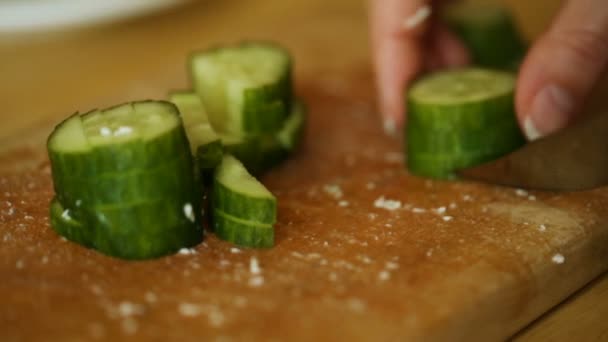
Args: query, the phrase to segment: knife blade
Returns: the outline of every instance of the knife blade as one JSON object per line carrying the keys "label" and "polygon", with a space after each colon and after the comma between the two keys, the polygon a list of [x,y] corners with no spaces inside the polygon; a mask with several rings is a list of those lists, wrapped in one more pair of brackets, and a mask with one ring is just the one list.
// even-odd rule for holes
{"label": "knife blade", "polygon": [[529,143],[520,149],[496,160],[459,171],[458,175],[466,179],[481,181],[495,184],[529,189],[546,190],[573,191],[596,188],[608,184],[608,82],[603,81],[596,89],[588,102],[580,121],[571,127],[542,139]]}

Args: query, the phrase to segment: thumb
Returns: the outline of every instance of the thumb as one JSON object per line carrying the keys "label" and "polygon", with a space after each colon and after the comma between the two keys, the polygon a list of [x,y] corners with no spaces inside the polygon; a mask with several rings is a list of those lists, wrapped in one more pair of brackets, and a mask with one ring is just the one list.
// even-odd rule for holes
{"label": "thumb", "polygon": [[560,13],[551,27],[533,46],[520,71],[517,87],[516,104],[519,122],[530,141],[555,132],[567,126],[576,116],[587,96],[605,69],[608,62],[608,8],[604,0],[571,0],[566,2]]}

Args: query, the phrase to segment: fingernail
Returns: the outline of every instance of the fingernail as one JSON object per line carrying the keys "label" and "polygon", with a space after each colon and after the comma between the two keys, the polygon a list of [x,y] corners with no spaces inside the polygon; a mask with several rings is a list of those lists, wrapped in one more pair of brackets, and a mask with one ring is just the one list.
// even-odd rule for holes
{"label": "fingernail", "polygon": [[571,95],[561,87],[553,84],[541,89],[537,94],[532,103],[532,108],[530,113],[526,118],[524,122],[524,132],[529,140],[532,141],[555,132],[565,127],[570,119],[573,108],[573,101]]}
{"label": "fingernail", "polygon": [[396,134],[396,123],[394,119],[390,117],[388,117],[384,119],[383,126],[385,134],[389,135],[390,136],[395,136]]}

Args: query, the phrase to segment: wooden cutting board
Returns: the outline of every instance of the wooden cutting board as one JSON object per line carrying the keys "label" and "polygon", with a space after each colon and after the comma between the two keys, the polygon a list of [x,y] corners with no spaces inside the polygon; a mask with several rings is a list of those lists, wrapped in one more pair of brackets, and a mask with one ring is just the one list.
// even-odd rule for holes
{"label": "wooden cutting board", "polygon": [[[504,340],[608,268],[608,188],[579,193],[528,192],[473,183],[433,181],[414,177],[405,172],[399,139],[387,138],[382,132],[372,105],[371,77],[367,72],[331,74],[299,85],[299,93],[310,105],[310,118],[304,143],[293,159],[262,178],[280,200],[276,248],[264,251],[239,249],[210,235],[190,253],[141,262],[128,262],[110,258],[61,239],[50,229],[47,214],[52,191],[49,168],[42,146],[18,149],[1,157],[0,164],[5,166],[0,179],[0,341],[158,340],[187,341],[244,339],[249,340]],[[250,267],[257,261],[261,270]]]}

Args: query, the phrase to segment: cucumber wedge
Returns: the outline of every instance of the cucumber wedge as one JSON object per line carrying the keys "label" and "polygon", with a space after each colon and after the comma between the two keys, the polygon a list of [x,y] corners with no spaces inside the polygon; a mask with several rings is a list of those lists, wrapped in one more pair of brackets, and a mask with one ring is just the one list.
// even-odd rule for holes
{"label": "cucumber wedge", "polygon": [[289,152],[293,152],[299,144],[302,138],[306,121],[306,108],[302,101],[295,101],[290,114],[287,119],[286,119],[282,128],[277,134],[277,139],[284,149]]}
{"label": "cucumber wedge", "polygon": [[211,124],[219,132],[240,135],[246,134],[269,133],[280,129],[291,106],[292,87],[291,76],[292,61],[289,53],[279,46],[267,43],[243,43],[239,45],[221,47],[194,54],[189,62],[194,86],[208,112]]}
{"label": "cucumber wedge", "polygon": [[244,165],[231,155],[225,155],[214,173],[213,186],[211,201],[213,208],[239,219],[255,223],[273,225],[276,221],[276,198],[261,183],[248,173]]}
{"label": "cucumber wedge", "polygon": [[180,111],[190,145],[191,150],[194,155],[198,169],[204,173],[214,168],[221,160],[223,149],[220,138],[211,125],[206,112],[201,101],[200,96],[193,92],[182,91],[180,92],[171,92],[168,99],[177,106]]}
{"label": "cucumber wedge", "polygon": [[407,153],[408,166],[411,172],[418,175],[439,178],[453,178],[456,170],[479,164],[496,158],[510,152],[519,147],[525,142],[515,117],[513,98],[515,79],[511,73],[472,68],[439,72],[425,77],[414,84],[408,94]]}
{"label": "cucumber wedge", "polygon": [[57,126],[47,142],[56,196],[51,206],[51,222],[55,230],[69,239],[94,248],[108,255],[129,259],[144,259],[172,253],[180,248],[192,246],[202,240],[200,205],[200,186],[193,173],[193,163],[186,136],[177,108],[171,103],[159,101],[145,101],[122,104],[105,110],[72,116]]}
{"label": "cucumber wedge", "polygon": [[472,56],[473,63],[482,67],[496,68],[510,70],[516,70],[527,51],[527,45],[518,30],[512,15],[507,8],[496,4],[482,4],[460,3],[446,8],[445,17],[448,24],[468,48]]}
{"label": "cucumber wedge", "polygon": [[274,229],[272,225],[266,224],[261,224],[243,220],[229,215],[217,209],[213,209],[213,229],[215,233],[220,239],[228,241],[244,247],[259,248],[271,248],[274,244]]}

